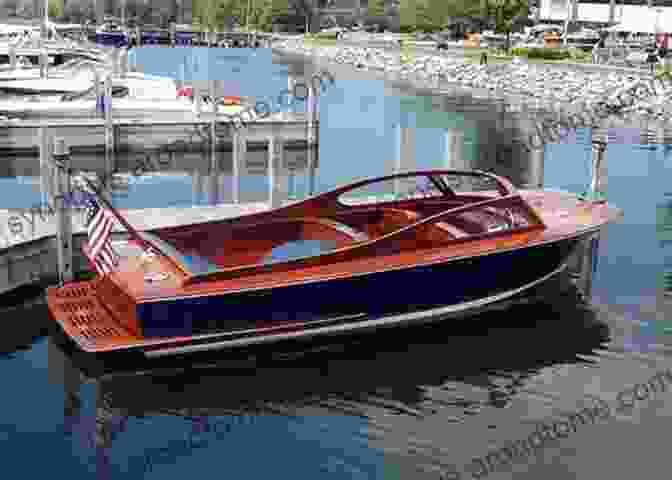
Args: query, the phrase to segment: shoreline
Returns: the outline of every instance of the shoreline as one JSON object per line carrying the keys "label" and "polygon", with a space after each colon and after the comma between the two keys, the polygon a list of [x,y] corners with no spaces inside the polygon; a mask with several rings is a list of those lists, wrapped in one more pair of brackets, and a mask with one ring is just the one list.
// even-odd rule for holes
{"label": "shoreline", "polygon": [[570,66],[514,64],[480,65],[467,63],[461,58],[419,53],[407,63],[400,62],[403,52],[364,46],[309,47],[300,39],[288,39],[272,46],[277,53],[311,60],[317,64],[341,65],[353,72],[364,72],[375,77],[421,90],[429,90],[439,93],[443,90],[461,91],[492,100],[502,100],[520,105],[531,112],[540,112],[539,122],[548,122],[550,116],[551,120],[563,124],[560,128],[599,128],[612,123],[637,125],[652,123],[657,128],[672,125],[672,84],[661,80],[654,81],[650,73],[622,72],[574,69]]}

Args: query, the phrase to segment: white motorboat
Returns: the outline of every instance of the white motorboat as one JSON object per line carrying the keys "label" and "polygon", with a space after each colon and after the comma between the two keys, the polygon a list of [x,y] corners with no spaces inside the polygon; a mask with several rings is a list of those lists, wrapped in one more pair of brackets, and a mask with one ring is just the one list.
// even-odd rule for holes
{"label": "white motorboat", "polygon": [[109,70],[108,66],[99,62],[81,61],[72,61],[59,67],[50,69],[46,78],[40,77],[40,68],[21,68],[0,72],[0,91],[9,94],[58,94],[78,92],[89,89],[97,73],[102,76]]}
{"label": "white motorboat", "polygon": [[[144,118],[156,116],[175,116],[192,118],[197,112],[198,107],[191,97],[181,95],[173,78],[153,76],[137,72],[129,72],[124,78],[118,77],[112,79],[112,110],[114,118]],[[93,85],[90,81],[85,89],[60,96],[49,96],[38,99],[40,100],[19,98],[0,100],[0,115],[22,119],[39,118],[91,118],[99,114],[101,106]],[[216,111],[221,115],[232,115],[243,110],[244,106],[219,104]],[[202,112],[212,112],[212,103],[205,100],[202,104]]]}
{"label": "white motorboat", "polygon": [[5,36],[4,42],[0,41],[0,71],[12,70],[16,67],[12,65],[12,56],[15,56],[17,61],[25,68],[31,66],[38,67],[41,53],[46,52],[49,66],[56,67],[77,59],[90,60],[100,62],[106,62],[108,57],[107,53],[97,47],[83,44],[64,38],[59,35],[55,26],[50,23],[51,38],[43,39],[39,37],[39,31],[26,29],[20,36]]}

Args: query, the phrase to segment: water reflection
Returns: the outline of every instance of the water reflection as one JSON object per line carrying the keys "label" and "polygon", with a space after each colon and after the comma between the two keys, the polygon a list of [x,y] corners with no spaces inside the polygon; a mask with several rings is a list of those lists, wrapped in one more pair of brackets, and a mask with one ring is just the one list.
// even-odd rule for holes
{"label": "water reflection", "polygon": [[[53,378],[61,378],[66,398],[64,415],[71,431],[79,430],[80,445],[93,445],[86,437],[94,438],[98,472],[115,476],[121,465],[143,465],[158,461],[134,458],[146,449],[154,458],[159,450],[173,451],[173,457],[190,456],[182,434],[197,431],[204,448],[217,448],[224,430],[230,439],[244,434],[245,426],[278,416],[308,424],[327,418],[358,417],[363,429],[357,433],[372,442],[377,433],[401,427],[406,417],[417,419],[434,417],[436,421],[459,424],[487,409],[507,407],[513,397],[520,395],[528,381],[547,366],[581,364],[581,355],[589,355],[609,339],[609,328],[596,315],[564,277],[501,311],[489,312],[462,322],[453,322],[311,344],[197,357],[193,365],[184,359],[150,363],[121,362],[102,364],[74,356],[55,341],[50,342],[49,368]],[[82,384],[95,384],[95,429],[81,408]],[[132,445],[133,455],[122,453],[129,448],[114,447],[118,443]],[[166,458],[163,463],[180,462],[179,458]],[[179,419],[183,427],[176,427],[171,418]],[[332,432],[334,425],[322,425]],[[165,429],[174,433],[157,434]]]}
{"label": "water reflection", "polygon": [[[335,170],[355,176],[413,167],[483,168],[511,177],[516,185],[561,187],[579,192],[590,184],[591,140],[607,138],[611,145],[636,143],[619,156],[618,148],[609,149],[610,201],[626,209],[626,219],[635,219],[630,225],[610,227],[598,250],[593,242],[573,266],[578,287],[561,294],[558,287],[534,305],[518,305],[463,321],[324,342],[195,357],[154,363],[135,358],[100,362],[83,358],[54,333],[49,340],[49,372],[63,394],[64,433],[72,442],[65,456],[87,457],[96,468],[96,478],[142,478],[146,474],[182,476],[211,467],[237,478],[257,478],[258,469],[267,466],[266,477],[301,472],[312,478],[435,478],[452,462],[465,461],[520,435],[512,433],[521,421],[537,420],[546,416],[548,405],[596,388],[608,391],[607,380],[613,380],[613,391],[643,379],[642,365],[654,367],[671,347],[665,347],[669,300],[638,295],[625,301],[609,289],[608,303],[591,301],[592,272],[601,268],[602,277],[622,282],[631,273],[607,268],[625,254],[634,267],[651,244],[642,241],[653,203],[634,204],[648,189],[659,193],[656,179],[665,177],[654,170],[640,177],[648,182],[636,196],[630,170],[652,159],[639,153],[643,132],[619,132],[616,125],[566,138],[567,149],[527,151],[516,140],[535,128],[528,112],[512,112],[500,103],[471,97],[429,95],[430,108],[415,99],[406,103],[411,117],[398,122],[396,147],[410,154],[398,154],[390,167],[385,151],[377,157],[361,145],[357,161],[348,163],[347,144],[355,143],[347,134],[333,134],[332,146],[322,151],[320,189],[342,182]],[[150,174],[129,185],[128,206],[149,206],[134,195],[139,184],[161,207],[168,203],[151,185],[168,186],[170,200],[184,205],[268,199],[269,191],[264,146],[241,172],[241,199],[234,194],[232,152],[219,152],[214,163],[204,150],[147,152],[151,163],[164,167],[173,177]],[[52,325],[44,305],[38,301],[35,307],[1,312],[4,320],[17,327],[3,337],[1,352],[16,359],[0,358],[1,362],[23,375],[24,358],[39,365],[45,325]],[[301,170],[279,170],[277,190],[301,197],[314,177]],[[534,478],[560,476],[582,467],[571,442],[565,455]],[[668,431],[657,410],[648,424],[642,423],[646,437],[633,441],[629,430],[620,436],[607,429],[597,444],[609,445],[620,437],[642,445],[657,425]],[[6,178],[22,175],[35,178],[39,163],[12,158],[0,170]],[[437,141],[429,142],[416,116],[433,110],[439,113],[424,118],[428,122],[436,120]],[[118,168],[132,171],[142,152],[117,159]],[[661,249],[666,247],[668,204],[661,205]],[[101,159],[93,154],[72,160],[78,165],[95,165]],[[21,434],[10,431],[7,443],[20,444]],[[478,444],[465,455],[457,455],[464,443]],[[505,424],[512,426],[497,441],[493,437]],[[387,470],[383,473],[367,470],[382,463]],[[657,273],[666,269],[655,261],[649,263]],[[186,185],[185,195],[177,194],[175,184]],[[636,232],[631,238],[622,234],[627,226]],[[627,420],[628,428],[637,428],[635,418]],[[240,474],[231,465],[246,463]],[[613,246],[620,240],[626,244],[620,251]],[[588,472],[596,462],[591,451]],[[664,131],[648,139],[667,138]],[[609,303],[635,303],[621,308]],[[658,147],[666,156],[670,148]],[[598,187],[606,193],[606,181]]]}

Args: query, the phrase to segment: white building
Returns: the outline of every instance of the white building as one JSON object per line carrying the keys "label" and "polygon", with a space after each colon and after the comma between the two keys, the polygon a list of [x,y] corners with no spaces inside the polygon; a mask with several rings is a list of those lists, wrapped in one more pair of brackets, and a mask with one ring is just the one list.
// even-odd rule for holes
{"label": "white building", "polygon": [[580,22],[621,24],[624,31],[651,33],[664,32],[672,32],[672,0],[661,0],[648,2],[644,0],[617,0],[613,2],[609,0],[602,0],[586,2],[578,1],[575,7],[570,0],[540,0],[540,11],[539,20],[544,21],[565,21],[570,15],[570,19]]}

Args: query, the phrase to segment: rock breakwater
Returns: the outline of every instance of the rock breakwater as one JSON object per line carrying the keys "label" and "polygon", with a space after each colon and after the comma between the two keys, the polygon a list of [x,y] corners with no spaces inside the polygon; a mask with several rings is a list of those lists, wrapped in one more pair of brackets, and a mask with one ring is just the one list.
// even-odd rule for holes
{"label": "rock breakwater", "polygon": [[466,63],[462,58],[423,54],[411,56],[405,53],[366,47],[341,46],[327,47],[313,47],[305,44],[302,40],[293,39],[276,44],[278,49],[287,53],[319,57],[332,62],[351,65],[358,69],[381,71],[409,81],[425,82],[429,79],[465,87],[482,89],[504,97],[515,96],[518,101],[534,103],[536,109],[550,110],[555,118],[571,128],[597,126],[608,117],[647,116],[652,119],[672,122],[672,84],[668,82],[654,81],[649,73],[602,71],[589,71],[562,65],[501,64],[481,65]]}

